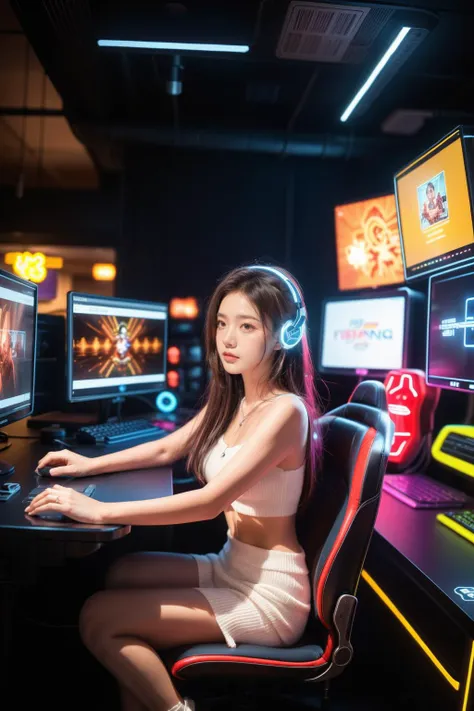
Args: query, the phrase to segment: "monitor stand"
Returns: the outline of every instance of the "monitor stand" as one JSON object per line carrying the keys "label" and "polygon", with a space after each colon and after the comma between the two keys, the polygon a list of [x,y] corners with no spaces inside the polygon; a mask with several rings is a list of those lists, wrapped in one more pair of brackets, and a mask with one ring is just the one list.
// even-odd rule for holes
{"label": "monitor stand", "polygon": [[39,429],[53,425],[58,425],[65,428],[70,431],[74,431],[83,426],[87,426],[99,423],[99,418],[98,413],[89,413],[52,411],[29,417],[27,423],[28,428]]}

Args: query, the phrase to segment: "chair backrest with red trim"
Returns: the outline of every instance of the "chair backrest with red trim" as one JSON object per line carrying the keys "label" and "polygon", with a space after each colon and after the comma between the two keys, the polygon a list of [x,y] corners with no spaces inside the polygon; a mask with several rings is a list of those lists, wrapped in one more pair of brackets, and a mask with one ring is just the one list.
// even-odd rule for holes
{"label": "chair backrest with red trim", "polygon": [[355,594],[374,526],[380,498],[382,484],[393,437],[394,426],[388,412],[384,385],[377,381],[364,381],[357,386],[348,403],[319,418],[318,427],[323,444],[323,461],[312,498],[297,522],[299,539],[305,551],[308,565],[312,577],[315,620],[324,625],[329,631],[333,631],[333,612],[338,599],[343,594]]}

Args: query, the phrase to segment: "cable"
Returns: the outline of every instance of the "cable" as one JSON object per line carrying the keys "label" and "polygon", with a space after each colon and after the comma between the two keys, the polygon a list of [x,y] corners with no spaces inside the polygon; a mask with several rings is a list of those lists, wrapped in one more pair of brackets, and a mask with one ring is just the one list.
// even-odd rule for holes
{"label": "cable", "polygon": [[2,431],[0,431],[0,437],[4,437],[7,438],[3,441],[5,441],[8,439],[34,439],[36,440],[40,438],[35,436],[14,435],[8,434]]}
{"label": "cable", "polygon": [[74,440],[72,443],[68,443],[62,440],[58,439],[54,439],[53,442],[54,444],[58,444],[63,446],[70,450],[74,451],[77,450],[76,442]]}

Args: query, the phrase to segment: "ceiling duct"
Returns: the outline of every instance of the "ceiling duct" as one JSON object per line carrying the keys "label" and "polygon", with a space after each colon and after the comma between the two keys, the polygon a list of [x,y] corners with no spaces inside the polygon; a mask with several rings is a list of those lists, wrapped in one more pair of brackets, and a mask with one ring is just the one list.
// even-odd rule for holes
{"label": "ceiling duct", "polygon": [[388,150],[390,143],[397,142],[386,138],[374,138],[354,137],[350,135],[309,135],[287,136],[284,132],[259,134],[254,132],[220,131],[184,129],[177,131],[167,127],[115,125],[100,127],[82,124],[75,129],[85,141],[103,138],[118,142],[142,143],[153,145],[210,150],[246,152],[327,158],[354,158],[371,154],[379,150]]}

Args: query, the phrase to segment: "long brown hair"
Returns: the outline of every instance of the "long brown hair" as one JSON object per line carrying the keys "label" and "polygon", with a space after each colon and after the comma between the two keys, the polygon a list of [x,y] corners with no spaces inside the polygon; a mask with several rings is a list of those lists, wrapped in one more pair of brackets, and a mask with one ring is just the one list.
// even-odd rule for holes
{"label": "long brown hair", "polygon": [[[187,460],[187,470],[194,472],[200,482],[204,483],[203,469],[206,456],[216,442],[227,430],[235,415],[244,394],[242,375],[230,375],[223,367],[217,351],[216,342],[217,315],[222,300],[230,293],[241,292],[253,303],[265,325],[271,324],[272,333],[277,334],[284,323],[295,316],[296,308],[288,287],[281,278],[267,271],[240,267],[225,275],[216,288],[209,302],[205,326],[205,342],[207,363],[211,373],[209,384],[204,398],[207,403],[206,414],[194,434],[190,453]],[[274,351],[269,381],[270,388],[293,393],[303,398],[309,417],[309,424],[304,481],[299,507],[303,510],[311,495],[320,459],[321,444],[316,421],[320,414],[319,398],[314,381],[314,371],[306,328],[302,339],[298,345],[288,350],[283,348]],[[301,289],[294,277],[285,270],[277,268],[286,275]]]}

